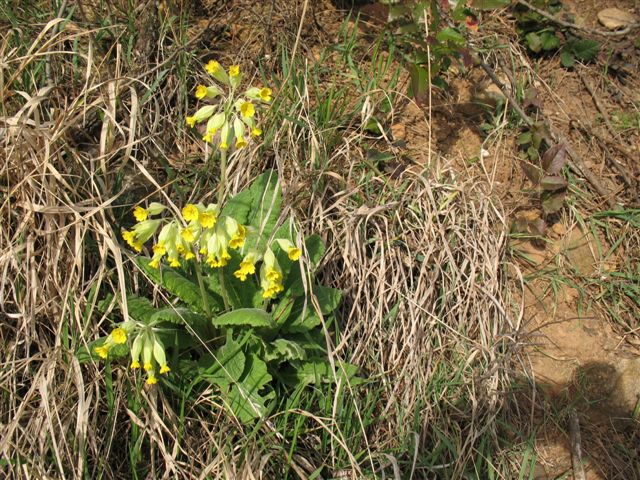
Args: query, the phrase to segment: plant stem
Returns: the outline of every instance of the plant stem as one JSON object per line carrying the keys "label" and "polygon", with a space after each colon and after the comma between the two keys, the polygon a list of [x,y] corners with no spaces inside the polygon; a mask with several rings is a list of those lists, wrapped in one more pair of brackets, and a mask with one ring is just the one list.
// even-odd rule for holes
{"label": "plant stem", "polygon": [[220,172],[220,181],[218,187],[218,194],[217,198],[218,202],[218,207],[221,208],[221,207],[226,189],[226,184],[227,180],[226,175],[226,169],[227,151],[221,149]]}
{"label": "plant stem", "polygon": [[202,299],[203,300],[203,304],[207,318],[211,319],[212,317],[210,307],[208,301],[208,295],[204,285],[201,267],[199,263],[195,261],[195,270]]}
{"label": "plant stem", "polygon": [[225,311],[229,310],[229,306],[230,306],[226,289],[225,284],[223,269],[221,267],[219,270],[219,282],[220,284],[223,301],[224,303]]}

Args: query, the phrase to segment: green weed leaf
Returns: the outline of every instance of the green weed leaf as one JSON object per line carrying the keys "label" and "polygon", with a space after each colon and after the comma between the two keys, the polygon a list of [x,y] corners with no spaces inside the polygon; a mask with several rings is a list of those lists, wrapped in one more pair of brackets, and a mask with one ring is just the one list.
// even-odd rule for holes
{"label": "green weed leaf", "polygon": [[218,327],[241,326],[245,326],[257,328],[270,328],[275,326],[270,314],[261,309],[255,308],[242,308],[231,311],[213,319],[212,322],[214,326]]}

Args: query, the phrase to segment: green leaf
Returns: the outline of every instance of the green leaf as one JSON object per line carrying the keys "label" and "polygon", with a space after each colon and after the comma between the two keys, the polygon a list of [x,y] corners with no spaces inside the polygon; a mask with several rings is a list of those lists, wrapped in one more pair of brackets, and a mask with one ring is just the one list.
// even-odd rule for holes
{"label": "green leaf", "polygon": [[428,88],[428,74],[425,68],[416,64],[410,64],[408,68],[411,80],[410,83],[410,95],[419,102],[424,100],[426,96]]}
{"label": "green leaf", "polygon": [[560,55],[561,64],[566,68],[571,68],[574,66],[575,62],[575,56],[570,51],[564,50],[563,50]]}
{"label": "green leaf", "polygon": [[185,323],[192,326],[195,325],[202,325],[207,322],[207,318],[204,316],[193,312],[187,308],[183,307],[174,307],[170,306],[161,309],[157,309],[150,318],[150,321],[165,321],[176,324],[181,324]]}
{"label": "green leaf", "polygon": [[[283,383],[294,385],[302,385],[326,383],[333,383],[335,380],[331,367],[327,360],[323,358],[316,358],[308,361],[298,362],[281,372],[279,376]],[[357,372],[357,366],[344,362],[338,362],[336,365],[336,377],[339,379],[353,379]]]}
{"label": "green leaf", "polygon": [[558,37],[556,37],[554,33],[548,32],[543,32],[541,35],[541,44],[542,50],[547,51],[551,51],[557,49],[560,45],[560,41]]}
{"label": "green leaf", "polygon": [[259,393],[272,379],[268,372],[266,363],[261,360],[256,354],[252,353],[247,356],[245,373],[240,381],[234,385],[229,392],[228,397],[229,407],[239,420],[246,423],[258,418],[262,418],[266,415],[267,411],[265,404],[267,398]]}
{"label": "green leaf", "polygon": [[320,309],[323,315],[327,315],[331,313],[339,306],[342,296],[342,292],[339,290],[317,285],[319,286],[314,286],[313,291],[317,298]]}
{"label": "green leaf", "polygon": [[320,236],[314,234],[306,237],[305,241],[305,245],[307,252],[308,259],[313,266],[317,266],[320,262],[323,256],[324,256],[325,248],[324,242]]}
{"label": "green leaf", "polygon": [[275,340],[268,345],[268,351],[265,356],[266,361],[278,360],[282,361],[293,360],[306,360],[306,353],[303,347],[296,342],[284,338],[280,338]]}
{"label": "green leaf", "polygon": [[268,240],[275,228],[280,214],[281,200],[281,193],[278,183],[278,177],[276,171],[270,170],[258,176],[248,188],[228,200],[221,213],[222,216],[230,216],[242,224],[253,227],[258,234],[255,244],[251,246],[260,251],[264,249]]}
{"label": "green leaf", "polygon": [[363,127],[364,130],[375,135],[380,135],[382,134],[382,130],[380,128],[380,124],[378,120],[372,116]]}
{"label": "green leaf", "polygon": [[449,42],[457,46],[463,46],[466,41],[464,36],[460,33],[454,29],[450,27],[446,27],[436,34],[436,39],[440,42],[446,43]]}
{"label": "green leaf", "polygon": [[531,143],[532,141],[532,135],[531,131],[528,131],[524,132],[518,136],[517,143],[520,145],[527,145]]}
{"label": "green leaf", "polygon": [[242,308],[231,311],[213,319],[212,322],[215,327],[234,326],[247,326],[257,328],[270,328],[275,326],[270,314],[261,309],[255,308]]}
{"label": "green leaf", "polygon": [[129,316],[135,320],[148,323],[153,315],[157,311],[149,299],[133,295],[127,295],[127,304]]}
{"label": "green leaf", "polygon": [[199,367],[201,377],[212,383],[224,388],[235,382],[239,381],[245,369],[246,357],[242,350],[242,345],[234,340],[228,335],[226,344],[219,349],[214,356],[203,357],[200,362]]}
{"label": "green leaf", "polygon": [[542,41],[539,35],[534,32],[529,32],[525,37],[526,42],[529,49],[535,53],[539,53],[542,48]]}
{"label": "green leaf", "polygon": [[[175,270],[166,268],[161,271],[149,266],[150,259],[143,257],[137,257],[136,262],[145,273],[154,281],[159,284],[170,293],[174,295],[194,309],[197,313],[204,313],[205,311],[203,300],[200,290],[197,284],[186,278]],[[219,311],[223,309],[222,304],[209,294],[205,292],[209,306],[212,311]]]}
{"label": "green leaf", "polygon": [[598,42],[590,39],[574,39],[569,40],[566,44],[565,49],[570,52],[579,60],[587,62],[595,59],[599,53],[600,45]]}
{"label": "green leaf", "polygon": [[392,22],[400,18],[409,16],[411,14],[411,10],[406,6],[401,4],[398,4],[390,6],[388,16],[388,22]]}

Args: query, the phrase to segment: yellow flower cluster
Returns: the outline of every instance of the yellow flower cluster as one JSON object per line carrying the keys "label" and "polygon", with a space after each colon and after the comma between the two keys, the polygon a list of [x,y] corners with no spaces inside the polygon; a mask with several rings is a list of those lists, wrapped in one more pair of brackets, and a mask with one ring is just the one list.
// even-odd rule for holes
{"label": "yellow flower cluster", "polygon": [[157,383],[156,370],[161,374],[169,373],[170,369],[167,363],[164,345],[152,329],[146,328],[140,331],[134,340],[131,347],[131,355],[132,361],[130,367],[132,369],[137,369],[142,368],[147,374],[146,384],[152,385]]}
{"label": "yellow flower cluster", "polygon": [[248,143],[248,138],[260,136],[263,131],[257,126],[255,102],[269,103],[272,99],[272,90],[267,87],[251,87],[238,96],[235,91],[242,81],[242,74],[238,65],[230,65],[228,73],[216,60],[211,60],[205,65],[205,69],[220,85],[214,84],[210,86],[200,85],[196,87],[195,95],[198,100],[218,100],[215,105],[205,105],[200,108],[192,115],[186,117],[186,123],[193,128],[197,123],[207,122],[203,138],[205,142],[216,143],[221,150],[228,150],[232,144],[237,149],[245,147]]}
{"label": "yellow flower cluster", "polygon": [[[263,252],[259,252],[252,248],[244,248],[247,243],[248,228],[229,216],[220,216],[220,210],[217,204],[186,204],[178,216],[166,219],[152,219],[148,217],[163,211],[156,203],[146,209],[139,206],[135,207],[133,213],[138,222],[131,231],[123,231],[122,236],[132,248],[140,252],[144,243],[159,231],[156,242],[151,248],[153,255],[149,264],[153,268],[158,268],[163,260],[171,267],[181,267],[184,261],[195,259],[207,264],[210,268],[221,268],[226,266],[232,258],[230,250],[238,250],[243,256],[238,269],[233,272],[234,276],[242,282],[256,273],[256,264],[261,261],[260,282],[263,292],[263,298],[273,298],[283,290],[283,278],[282,271],[273,252],[269,247]],[[288,239],[276,239],[275,242],[291,261],[297,261],[301,255],[301,250]]]}

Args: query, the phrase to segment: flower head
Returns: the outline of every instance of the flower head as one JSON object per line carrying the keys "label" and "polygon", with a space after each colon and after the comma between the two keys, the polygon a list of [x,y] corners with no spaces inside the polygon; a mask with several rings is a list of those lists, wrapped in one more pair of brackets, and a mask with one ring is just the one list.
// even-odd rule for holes
{"label": "flower head", "polygon": [[196,205],[192,204],[187,204],[182,210],[182,215],[185,221],[189,222],[198,220],[199,215],[199,211]]}
{"label": "flower head", "polygon": [[249,102],[243,102],[240,106],[240,110],[242,117],[246,118],[250,118],[254,117],[255,113],[255,109],[253,103]]}
{"label": "flower head", "polygon": [[105,359],[108,357],[109,350],[108,346],[104,345],[100,345],[102,346],[98,346],[94,347],[94,353],[97,354],[100,358]]}
{"label": "flower head", "polygon": [[205,70],[212,75],[217,73],[221,68],[220,63],[214,60],[210,60],[205,66]]}
{"label": "flower head", "polygon": [[237,65],[233,65],[229,67],[229,75],[232,77],[236,77],[240,75],[240,67]]}
{"label": "flower head", "polygon": [[272,99],[272,91],[271,89],[267,87],[262,87],[259,92],[259,96],[262,100],[266,102],[270,102]]}
{"label": "flower head", "polygon": [[195,96],[198,100],[205,98],[207,95],[207,87],[201,84],[196,87]]}
{"label": "flower head", "polygon": [[136,206],[134,210],[133,214],[136,220],[139,222],[146,220],[148,218],[149,212],[144,208],[140,206]]}
{"label": "flower head", "polygon": [[148,377],[146,381],[146,384],[151,385],[157,384],[157,378],[156,378],[154,373],[152,372]]}
{"label": "flower head", "polygon": [[127,338],[127,333],[125,329],[121,328],[116,328],[111,332],[110,336],[114,343],[119,344],[123,344],[126,342]]}

